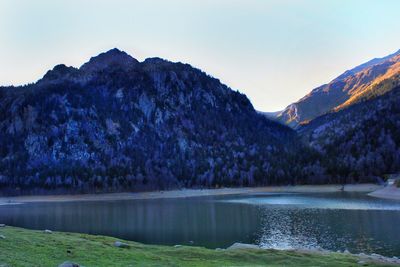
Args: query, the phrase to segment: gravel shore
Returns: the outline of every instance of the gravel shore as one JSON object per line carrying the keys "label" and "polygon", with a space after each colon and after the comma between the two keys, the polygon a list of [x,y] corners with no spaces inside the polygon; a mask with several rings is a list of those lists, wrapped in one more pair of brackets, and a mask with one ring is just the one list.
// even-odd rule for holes
{"label": "gravel shore", "polygon": [[261,193],[297,192],[300,193],[319,193],[338,192],[342,191],[349,192],[363,192],[368,193],[382,188],[381,186],[373,184],[360,184],[354,185],[351,184],[347,185],[308,185],[286,186],[255,187],[239,188],[204,189],[188,189],[165,191],[141,192],[127,193],[129,192],[121,193],[84,194],[78,195],[37,195],[27,196],[5,197],[0,197],[0,205],[8,205],[21,203],[42,202],[58,202],[81,201],[105,201],[120,200],[149,199],[172,198],[181,198],[207,196],[232,195],[242,194]]}

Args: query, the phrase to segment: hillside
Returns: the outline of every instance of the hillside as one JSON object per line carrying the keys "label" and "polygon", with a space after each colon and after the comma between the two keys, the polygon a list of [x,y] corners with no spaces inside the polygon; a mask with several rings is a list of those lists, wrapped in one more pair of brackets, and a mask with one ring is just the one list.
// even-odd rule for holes
{"label": "hillside", "polygon": [[337,177],[338,182],[356,182],[366,178],[376,176],[383,177],[384,174],[395,173],[400,172],[400,87],[396,87],[389,92],[379,97],[352,105],[337,112],[332,112],[317,118],[308,123],[299,127],[298,131],[309,144],[321,154],[321,163],[326,169],[326,174],[332,177]]}
{"label": "hillside", "polygon": [[19,87],[0,87],[0,184],[3,193],[17,194],[23,192],[99,192],[172,188],[200,186],[213,187],[290,183],[303,178],[301,164],[296,160],[293,147],[301,149],[294,131],[257,113],[246,96],[229,88],[203,72],[186,64],[174,63],[158,58],[151,58],[141,62],[116,48],[92,58],[79,68],[58,65],[48,72],[36,83]]}
{"label": "hillside", "polygon": [[294,127],[314,119],[330,111],[337,111],[362,101],[375,98],[388,92],[400,84],[400,50],[395,53],[385,57],[374,59],[370,61],[345,72],[329,83],[321,86],[313,90],[297,102],[290,105],[277,116],[280,121]]}

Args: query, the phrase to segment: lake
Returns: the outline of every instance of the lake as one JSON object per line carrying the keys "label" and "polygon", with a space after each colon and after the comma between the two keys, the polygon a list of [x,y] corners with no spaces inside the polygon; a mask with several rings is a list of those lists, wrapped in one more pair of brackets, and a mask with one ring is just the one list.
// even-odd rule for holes
{"label": "lake", "polygon": [[377,253],[388,256],[400,256],[400,202],[373,198],[360,193],[343,193],[306,194],[288,193],[265,193],[230,196],[219,196],[167,199],[74,202],[34,203],[0,206],[0,223],[33,229],[45,229],[106,235],[149,244],[157,244],[174,245],[179,244],[201,246],[212,248],[225,248],[236,242],[257,244],[265,248],[287,249],[292,248],[321,248],[335,251],[348,249],[351,253]]}

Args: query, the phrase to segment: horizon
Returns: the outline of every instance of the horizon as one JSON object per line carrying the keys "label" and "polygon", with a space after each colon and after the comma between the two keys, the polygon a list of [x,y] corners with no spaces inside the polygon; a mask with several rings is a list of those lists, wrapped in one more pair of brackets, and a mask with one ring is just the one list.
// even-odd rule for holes
{"label": "horizon", "polygon": [[[57,64],[79,67],[92,57],[116,47],[140,61],[150,57],[159,57],[175,62],[187,63],[218,79],[231,88],[247,95],[256,110],[267,112],[280,111],[290,104],[297,101],[313,89],[330,81],[345,71],[372,59],[386,56],[399,50],[400,38],[396,33],[400,20],[396,13],[400,5],[398,1],[354,1],[350,3],[339,1],[326,1],[322,4],[315,1],[265,1],[253,0],[244,5],[242,1],[221,1],[216,4],[209,1],[196,1],[188,3],[180,0],[171,1],[167,4],[160,1],[150,3],[130,2],[121,0],[116,2],[97,1],[95,13],[90,1],[60,1],[56,3],[46,0],[37,1],[33,4],[23,0],[17,2],[8,0],[0,2],[0,32],[5,40],[0,45],[0,86],[19,85],[35,82]],[[155,18],[148,19],[152,14]]]}

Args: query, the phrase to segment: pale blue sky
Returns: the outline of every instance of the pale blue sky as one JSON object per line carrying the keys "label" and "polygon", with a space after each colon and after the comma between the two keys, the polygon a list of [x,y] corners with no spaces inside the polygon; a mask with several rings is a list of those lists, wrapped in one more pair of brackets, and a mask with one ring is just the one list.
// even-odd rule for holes
{"label": "pale blue sky", "polygon": [[279,110],[302,97],[315,87],[329,81],[346,70],[372,58],[387,55],[400,49],[400,1],[394,0],[233,0],[169,0],[128,1],[119,0],[0,0],[0,85],[21,84],[37,81],[47,70],[60,63],[78,67],[92,56],[114,47],[124,50],[139,60],[154,56],[189,63],[220,79],[229,86],[246,94],[257,110],[268,111]]}

